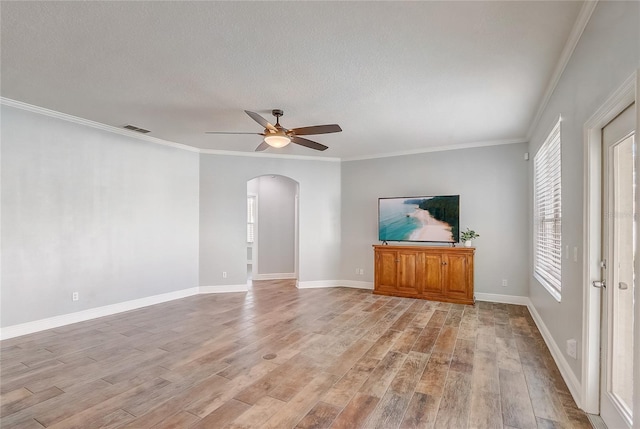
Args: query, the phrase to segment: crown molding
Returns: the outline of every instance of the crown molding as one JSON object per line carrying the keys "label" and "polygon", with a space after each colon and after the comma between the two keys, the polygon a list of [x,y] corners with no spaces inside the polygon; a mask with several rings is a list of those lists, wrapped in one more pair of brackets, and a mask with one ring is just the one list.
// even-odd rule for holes
{"label": "crown molding", "polygon": [[253,157],[262,158],[275,158],[282,159],[305,160],[316,161],[339,162],[342,160],[336,157],[324,157],[301,155],[285,155],[254,152],[245,152],[221,150],[199,149],[199,153],[204,154],[228,156]]}
{"label": "crown molding", "polygon": [[530,140],[534,131],[538,124],[544,111],[547,107],[553,93],[560,80],[577,45],[587,25],[599,0],[590,0],[584,2],[568,38],[545,91],[539,106],[528,130],[526,139]]}
{"label": "crown molding", "polygon": [[433,152],[447,151],[454,150],[474,148],[512,144],[525,143],[529,141],[524,138],[518,138],[516,139],[510,139],[491,141],[466,143],[444,146],[437,146],[415,150],[404,151],[384,153],[372,155],[350,157],[346,157],[341,159],[343,162],[364,160],[402,156],[412,155]]}
{"label": "crown molding", "polygon": [[0,104],[55,118],[85,126],[129,137],[148,142],[194,152],[200,152],[197,148],[190,146],[153,137],[93,121],[56,111],[29,104],[0,96]]}
{"label": "crown molding", "polygon": [[531,138],[572,55],[586,27],[599,0],[587,0],[583,4],[551,77],[538,108],[526,135],[524,138],[496,141],[470,143],[446,146],[440,146],[422,149],[343,158],[296,155],[285,155],[264,153],[201,149],[196,147],[157,138],[59,112],[0,96],[0,104],[48,116],[148,142],[203,154],[226,156],[236,156],[298,160],[324,161],[329,162],[354,161],[401,156],[434,152],[528,142]]}
{"label": "crown molding", "polygon": [[523,138],[467,143],[444,146],[437,146],[415,150],[403,151],[344,158],[301,155],[291,155],[264,153],[203,149],[142,134],[63,113],[0,96],[0,104],[74,123],[144,141],[202,154],[224,156],[247,157],[330,162],[354,161],[412,155],[425,153],[482,147],[510,144],[527,143],[527,139]]}
{"label": "crown molding", "polygon": [[144,141],[198,153],[228,156],[237,156],[288,159],[339,162],[341,158],[331,157],[319,157],[299,155],[284,155],[264,153],[246,152],[201,149],[196,147],[161,139],[93,121],[56,111],[33,105],[4,97],[0,97],[0,104],[39,114],[90,127]]}

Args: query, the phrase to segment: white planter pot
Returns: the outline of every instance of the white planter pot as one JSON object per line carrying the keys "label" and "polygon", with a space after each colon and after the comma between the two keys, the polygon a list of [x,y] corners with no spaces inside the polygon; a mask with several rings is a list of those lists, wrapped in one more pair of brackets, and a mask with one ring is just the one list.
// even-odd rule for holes
{"label": "white planter pot", "polygon": [[466,240],[464,243],[464,247],[472,247],[472,240]]}

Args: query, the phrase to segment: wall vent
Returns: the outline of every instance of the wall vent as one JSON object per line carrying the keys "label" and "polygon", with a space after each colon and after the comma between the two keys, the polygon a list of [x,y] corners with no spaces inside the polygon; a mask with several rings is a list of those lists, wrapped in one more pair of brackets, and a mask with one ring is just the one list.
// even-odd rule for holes
{"label": "wall vent", "polygon": [[131,125],[125,125],[124,128],[127,129],[145,134],[151,132],[148,130],[144,129]]}

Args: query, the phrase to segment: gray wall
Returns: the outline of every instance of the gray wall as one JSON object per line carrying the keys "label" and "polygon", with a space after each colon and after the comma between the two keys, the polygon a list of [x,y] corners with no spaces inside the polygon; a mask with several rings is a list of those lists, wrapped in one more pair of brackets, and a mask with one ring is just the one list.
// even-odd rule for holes
{"label": "gray wall", "polygon": [[[529,241],[528,229],[527,162],[523,159],[527,144],[512,144],[367,160],[342,162],[342,279],[373,282],[373,257],[372,244],[379,244],[377,232],[377,199],[381,197],[460,194],[460,230],[470,227],[482,236],[473,242],[476,247],[475,268],[475,292],[527,296]],[[364,268],[364,276],[356,275],[355,268]],[[502,279],[507,279],[508,287],[501,287]]]}
{"label": "gray wall", "polygon": [[[3,327],[198,286],[198,154],[159,145],[2,105],[2,178],[1,191],[2,315],[0,323]],[[73,291],[79,292],[80,301],[72,302]]]}
{"label": "gray wall", "polygon": [[[333,280],[339,278],[340,264],[340,162],[298,159],[264,158],[210,154],[201,154],[200,175],[200,286],[211,286],[246,284],[246,207],[247,181],[255,177],[265,175],[280,175],[288,177],[299,183],[299,281]],[[221,277],[223,271],[228,273],[228,278]]]}
{"label": "gray wall", "polygon": [[258,270],[253,274],[295,273],[295,207],[298,184],[289,178],[277,175],[257,177],[258,185],[258,242]]}
{"label": "gray wall", "polygon": [[[578,340],[578,350],[582,350],[583,291],[588,286],[582,283],[583,265],[582,250],[583,232],[584,155],[583,125],[617,88],[640,66],[640,2],[599,2],[533,134],[530,144],[532,158],[544,141],[558,117],[562,114],[562,240],[563,246],[578,247],[580,255],[577,262],[563,258],[562,277],[562,300],[558,303],[531,274],[529,293],[530,298],[561,351],[565,353],[565,341],[572,338]],[[582,359],[579,355],[578,360],[565,356],[577,379],[581,380]],[[529,189],[533,188],[530,180]]]}

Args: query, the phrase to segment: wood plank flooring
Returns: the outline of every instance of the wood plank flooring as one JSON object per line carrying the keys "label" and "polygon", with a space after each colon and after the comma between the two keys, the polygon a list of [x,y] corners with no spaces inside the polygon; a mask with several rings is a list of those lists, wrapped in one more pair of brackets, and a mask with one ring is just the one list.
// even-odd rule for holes
{"label": "wood plank flooring", "polygon": [[468,306],[375,295],[368,291],[344,288],[298,290],[288,281],[255,282],[251,292],[196,296],[8,340],[1,342],[0,428],[20,428],[238,428],[591,428],[588,419],[576,406],[526,307],[482,302]]}

